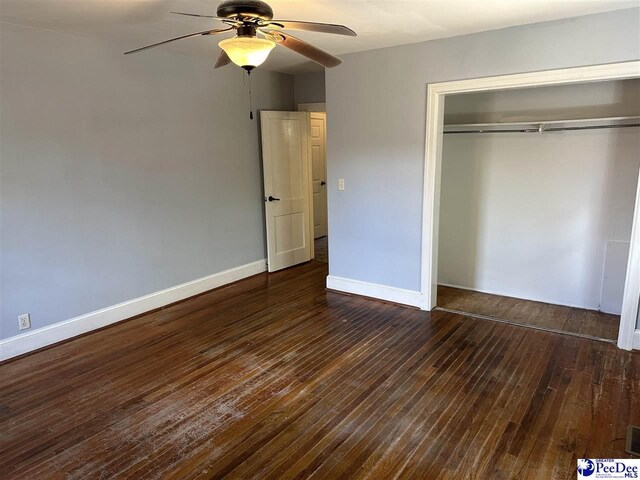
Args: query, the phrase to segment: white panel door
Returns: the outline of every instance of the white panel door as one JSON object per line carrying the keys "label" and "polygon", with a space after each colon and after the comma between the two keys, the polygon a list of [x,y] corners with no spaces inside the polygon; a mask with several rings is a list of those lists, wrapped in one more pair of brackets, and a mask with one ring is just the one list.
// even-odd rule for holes
{"label": "white panel door", "polygon": [[288,112],[262,111],[261,116],[265,209],[268,258],[268,271],[272,272],[311,260],[311,216],[312,218],[310,195],[311,172],[309,158],[309,114],[305,112]]}
{"label": "white panel door", "polygon": [[314,238],[322,237],[327,235],[327,212],[326,161],[326,113],[311,113],[310,128],[310,134],[312,166],[313,211],[314,225]]}

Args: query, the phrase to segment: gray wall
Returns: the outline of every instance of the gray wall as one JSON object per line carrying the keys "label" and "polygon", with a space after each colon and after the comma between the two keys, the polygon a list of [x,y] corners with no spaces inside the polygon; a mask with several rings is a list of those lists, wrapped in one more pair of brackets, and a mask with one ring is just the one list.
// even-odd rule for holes
{"label": "gray wall", "polygon": [[[413,290],[420,289],[421,228],[426,98],[427,83],[557,68],[635,60],[640,59],[640,15],[637,9],[506,29],[415,44],[345,55],[341,66],[327,71],[328,152],[330,257],[330,274],[357,280]],[[346,190],[339,192],[336,188],[338,178],[345,178]]]}
{"label": "gray wall", "polygon": [[296,105],[300,103],[323,103],[326,101],[325,82],[325,71],[322,72],[294,75],[294,92]]}
{"label": "gray wall", "polygon": [[[247,96],[239,68],[212,69],[212,59],[190,57],[154,51],[123,57],[125,46],[2,23],[0,27],[1,89],[1,184],[1,339],[17,334],[17,314],[30,312],[34,329],[265,257],[258,120],[249,120]],[[293,77],[257,70],[252,79],[255,108],[293,110]]]}

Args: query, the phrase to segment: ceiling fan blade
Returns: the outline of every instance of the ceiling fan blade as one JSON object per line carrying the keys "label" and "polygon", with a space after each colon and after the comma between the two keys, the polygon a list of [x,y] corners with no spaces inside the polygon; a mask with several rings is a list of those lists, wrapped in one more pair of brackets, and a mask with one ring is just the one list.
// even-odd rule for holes
{"label": "ceiling fan blade", "polygon": [[316,47],[293,36],[287,33],[275,30],[266,30],[260,29],[260,31],[271,38],[277,43],[298,53],[327,68],[331,68],[339,65],[343,62],[338,58]]}
{"label": "ceiling fan blade", "polygon": [[218,29],[203,31],[177,37],[167,40],[149,45],[129,51],[128,51],[123,54],[130,54],[139,52],[148,49],[152,48],[175,41],[182,39],[193,37],[201,35],[213,35],[225,32],[233,29],[233,27],[223,29]]}
{"label": "ceiling fan blade", "polygon": [[351,36],[357,36],[356,32],[349,28],[343,25],[332,24],[301,21],[279,20],[270,20],[263,26],[270,28],[277,27],[285,29],[308,31]]}
{"label": "ceiling fan blade", "polygon": [[187,16],[204,18],[220,20],[221,21],[236,24],[241,24],[242,22],[230,18],[213,16],[214,15],[205,15],[182,12],[179,12],[171,11],[170,14],[180,15]]}
{"label": "ceiling fan blade", "polygon": [[223,49],[220,54],[214,67],[214,69],[216,69],[224,66],[230,63],[231,63],[231,59],[230,59],[227,54]]}

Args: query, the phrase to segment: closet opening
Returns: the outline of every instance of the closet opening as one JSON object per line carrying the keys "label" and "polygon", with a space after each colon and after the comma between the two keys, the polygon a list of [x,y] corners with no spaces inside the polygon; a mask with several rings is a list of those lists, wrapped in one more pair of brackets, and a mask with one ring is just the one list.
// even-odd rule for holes
{"label": "closet opening", "polygon": [[440,206],[437,306],[443,309],[485,316],[547,330],[573,334],[615,342],[617,338],[640,162],[640,79],[452,95],[445,100]]}
{"label": "closet opening", "polygon": [[[472,81],[457,82],[451,93],[429,94],[429,112],[438,114],[437,128],[428,129],[425,185],[433,184],[432,195],[425,189],[423,288],[426,309],[437,308],[548,331],[609,341],[627,349],[633,348],[640,291],[640,240],[638,232],[638,182],[640,159],[640,80],[631,68],[628,73],[585,81],[565,81],[514,85],[501,88],[473,88]],[[430,226],[427,214],[432,211]]]}

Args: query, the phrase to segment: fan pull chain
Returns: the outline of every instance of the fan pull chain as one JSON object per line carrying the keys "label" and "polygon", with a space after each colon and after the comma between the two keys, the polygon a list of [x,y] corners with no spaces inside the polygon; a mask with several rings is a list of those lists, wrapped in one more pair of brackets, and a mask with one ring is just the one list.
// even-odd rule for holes
{"label": "fan pull chain", "polygon": [[248,85],[249,103],[250,114],[248,118],[253,119],[252,99],[251,80],[251,71],[247,70]]}

